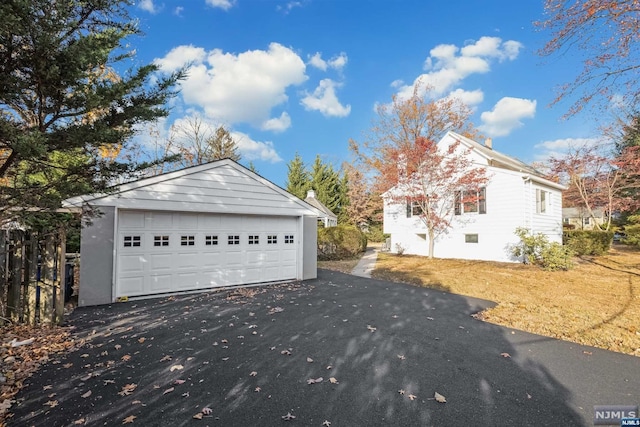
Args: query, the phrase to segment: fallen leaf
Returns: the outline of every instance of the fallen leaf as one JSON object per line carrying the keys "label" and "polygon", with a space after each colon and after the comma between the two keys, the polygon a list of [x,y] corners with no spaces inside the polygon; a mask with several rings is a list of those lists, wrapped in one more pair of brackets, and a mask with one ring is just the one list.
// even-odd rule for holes
{"label": "fallen leaf", "polygon": [[127,396],[133,393],[133,391],[137,388],[137,384],[133,383],[129,384],[128,384],[122,387],[122,389],[118,394],[122,396]]}
{"label": "fallen leaf", "polygon": [[414,400],[418,397],[412,394],[409,394],[408,397],[412,402]]}
{"label": "fallen leaf", "polygon": [[324,378],[320,377],[316,379],[309,379],[307,380],[307,384],[309,385],[322,382]]}
{"label": "fallen leaf", "polygon": [[292,420],[296,418],[296,416],[292,415],[289,411],[286,415],[281,417],[283,420],[288,421]]}
{"label": "fallen leaf", "polygon": [[313,363],[313,359],[309,357],[307,357],[306,360],[308,363]]}
{"label": "fallen leaf", "polygon": [[121,357],[122,362],[123,361],[125,361],[125,362],[130,360],[131,359],[131,355],[127,354],[126,354]]}
{"label": "fallen leaf", "polygon": [[207,407],[206,407],[202,409],[202,413],[205,415],[211,415],[213,411],[211,408]]}
{"label": "fallen leaf", "polygon": [[169,393],[174,391],[174,387],[171,387],[167,389],[163,392],[163,395],[165,395]]}
{"label": "fallen leaf", "polygon": [[88,398],[90,395],[91,397],[92,391],[90,390],[80,396],[83,398]]}
{"label": "fallen leaf", "polygon": [[400,395],[404,395],[405,394],[405,390],[402,389],[398,390],[398,391]]}
{"label": "fallen leaf", "polygon": [[331,370],[333,368],[332,365],[328,365],[326,368],[327,370]]}
{"label": "fallen leaf", "polygon": [[143,403],[139,400],[135,400],[131,402],[132,405],[141,404]]}
{"label": "fallen leaf", "polygon": [[229,357],[224,357],[226,358],[222,358],[222,361],[226,361],[229,360]]}
{"label": "fallen leaf", "polygon": [[43,391],[50,390],[54,387],[51,385],[46,385],[43,387]]}
{"label": "fallen leaf", "polygon": [[291,352],[288,350],[282,350],[281,353],[283,355],[291,355]]}
{"label": "fallen leaf", "polygon": [[331,384],[337,384],[339,383],[337,379],[333,377],[330,377],[329,380]]}
{"label": "fallen leaf", "polygon": [[163,356],[160,360],[160,362],[167,361],[173,360],[172,359],[172,357],[168,355]]}
{"label": "fallen leaf", "polygon": [[79,356],[82,358],[88,358],[89,356],[90,355],[86,353]]}
{"label": "fallen leaf", "polygon": [[85,424],[86,420],[85,418],[80,418],[82,419],[75,420],[73,424],[76,425],[80,425]]}
{"label": "fallen leaf", "polygon": [[509,358],[512,356],[508,353],[504,352],[500,354],[500,355],[505,358]]}
{"label": "fallen leaf", "polygon": [[261,390],[261,388],[260,387],[256,387],[254,391],[256,392],[260,392]]}
{"label": "fallen leaf", "polygon": [[400,360],[404,360],[407,358],[403,355],[397,355],[397,356]]}
{"label": "fallen leaf", "polygon": [[442,403],[446,403],[446,398],[442,395],[437,392],[435,392],[434,397],[437,402]]}
{"label": "fallen leaf", "polygon": [[183,365],[174,365],[170,367],[170,372],[172,372],[176,370],[182,370],[184,368]]}
{"label": "fallen leaf", "polygon": [[584,350],[586,351],[583,351],[583,354],[588,355],[592,355],[593,353],[589,351]]}
{"label": "fallen leaf", "polygon": [[370,325],[367,325],[367,329],[372,332],[372,333],[376,331],[377,328]]}
{"label": "fallen leaf", "polygon": [[72,365],[73,367],[73,363],[67,363],[62,366],[66,369],[67,369],[71,367]]}
{"label": "fallen leaf", "polygon": [[145,337],[142,337],[138,339],[139,344],[140,343],[144,343],[146,339]]}
{"label": "fallen leaf", "polygon": [[135,415],[131,415],[123,419],[122,424],[124,424],[133,423],[134,421],[137,417]]}
{"label": "fallen leaf", "polygon": [[118,344],[117,344],[113,347],[117,350],[118,350],[122,348],[122,346]]}
{"label": "fallen leaf", "polygon": [[183,395],[181,396],[186,398],[190,396],[190,393],[188,392],[186,392],[182,394]]}
{"label": "fallen leaf", "polygon": [[322,423],[322,426],[325,427],[330,427],[331,423],[330,421],[326,420]]}
{"label": "fallen leaf", "polygon": [[58,400],[51,400],[53,401],[48,401],[43,405],[46,405],[52,408],[58,406]]}
{"label": "fallen leaf", "polygon": [[186,382],[186,380],[178,379],[176,380],[175,380],[174,384],[179,385],[180,385]]}
{"label": "fallen leaf", "polygon": [[201,412],[198,413],[193,416],[193,419],[202,420],[203,418],[203,413]]}

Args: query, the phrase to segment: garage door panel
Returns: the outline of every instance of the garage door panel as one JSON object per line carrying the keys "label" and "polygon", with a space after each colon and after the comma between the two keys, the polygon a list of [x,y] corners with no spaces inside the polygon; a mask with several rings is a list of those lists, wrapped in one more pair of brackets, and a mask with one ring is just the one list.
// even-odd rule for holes
{"label": "garage door panel", "polygon": [[137,276],[133,277],[121,277],[119,281],[119,286],[122,292],[121,296],[122,295],[138,295],[144,293],[144,276]]}
{"label": "garage door panel", "polygon": [[166,274],[164,275],[153,275],[149,277],[150,289],[151,293],[158,292],[168,292],[172,290],[172,274]]}
{"label": "garage door panel", "polygon": [[121,264],[121,272],[126,274],[135,273],[139,274],[144,272],[145,260],[144,255],[135,254],[127,255],[121,256],[120,260]]}
{"label": "garage door panel", "polygon": [[176,267],[179,269],[195,269],[202,264],[200,259],[200,255],[196,252],[189,253],[179,253],[175,256],[177,257],[176,262]]}
{"label": "garage door panel", "polygon": [[[269,281],[293,279],[297,278],[298,249],[296,232],[298,219],[294,217],[263,217],[255,215],[198,214],[173,212],[128,211],[122,210],[119,215],[119,228],[115,296],[131,296]],[[168,236],[167,245],[154,246],[154,236]],[[183,239],[194,244],[181,245]]]}
{"label": "garage door panel", "polygon": [[161,254],[151,254],[149,258],[150,260],[150,272],[153,273],[157,271],[170,270],[173,268],[172,261],[173,256],[169,253],[165,253]]}

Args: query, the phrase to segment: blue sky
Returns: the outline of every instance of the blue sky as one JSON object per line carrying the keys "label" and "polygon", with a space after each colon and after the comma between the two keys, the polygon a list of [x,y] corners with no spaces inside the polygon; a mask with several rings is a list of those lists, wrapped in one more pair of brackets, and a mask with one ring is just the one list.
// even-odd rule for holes
{"label": "blue sky", "polygon": [[193,113],[215,126],[221,124],[230,127],[239,143],[244,165],[251,160],[261,175],[279,185],[285,186],[288,163],[297,151],[308,165],[318,156],[337,167],[350,158],[348,139],[361,140],[375,118],[374,105],[391,101],[391,95],[406,92],[419,77],[434,86],[439,96],[458,96],[466,100],[475,112],[473,122],[487,136],[492,137],[494,149],[529,162],[538,160],[574,141],[594,137],[593,121],[582,116],[561,120],[570,103],[549,107],[559,84],[570,82],[582,67],[574,52],[546,59],[536,54],[551,34],[540,32],[532,23],[544,17],[543,1],[486,0],[482,1],[455,0],[441,1],[361,0],[141,0],[132,11],[145,35],[129,40],[139,66],[154,61],[166,72],[188,63],[192,64],[189,75],[181,84],[181,94],[171,103],[172,115],[160,125],[163,132]]}

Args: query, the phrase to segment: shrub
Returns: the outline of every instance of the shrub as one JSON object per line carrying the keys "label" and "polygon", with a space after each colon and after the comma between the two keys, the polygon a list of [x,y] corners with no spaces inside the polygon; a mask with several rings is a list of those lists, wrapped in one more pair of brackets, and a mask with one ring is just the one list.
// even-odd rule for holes
{"label": "shrub", "polygon": [[546,270],[554,271],[557,270],[569,270],[573,265],[572,258],[574,254],[571,248],[560,244],[556,242],[550,243],[545,235],[541,233],[532,235],[528,229],[520,227],[516,229],[515,234],[520,238],[521,243],[512,249],[512,254],[518,258],[522,257],[524,263],[529,263],[539,265]]}
{"label": "shrub", "polygon": [[363,232],[354,226],[348,225],[339,225],[335,227],[323,228],[318,228],[318,258],[322,260],[331,260],[352,258],[366,250],[367,243],[367,239]]}
{"label": "shrub", "polygon": [[574,254],[571,248],[562,245],[556,242],[554,242],[544,247],[541,251],[541,266],[546,270],[552,271],[561,270],[570,270],[573,266],[573,258]]}
{"label": "shrub", "polygon": [[383,233],[382,225],[377,224],[371,225],[365,233],[367,237],[368,241],[375,242],[384,242],[389,235]]}
{"label": "shrub", "polygon": [[621,240],[622,244],[623,243],[636,246],[640,246],[640,224],[634,224],[632,225],[626,225],[624,229],[625,236]]}
{"label": "shrub", "polygon": [[572,251],[578,255],[601,255],[607,252],[611,246],[613,239],[613,232],[609,231],[587,230],[565,230],[563,233],[563,244],[569,247]]}

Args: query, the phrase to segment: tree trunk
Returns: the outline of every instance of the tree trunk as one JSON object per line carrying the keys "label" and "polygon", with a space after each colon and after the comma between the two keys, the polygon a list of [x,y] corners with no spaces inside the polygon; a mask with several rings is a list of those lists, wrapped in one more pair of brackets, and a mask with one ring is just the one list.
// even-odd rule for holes
{"label": "tree trunk", "polygon": [[434,256],[434,248],[435,244],[434,239],[435,238],[433,229],[429,229],[428,231],[429,239],[429,247],[428,258],[432,259]]}

